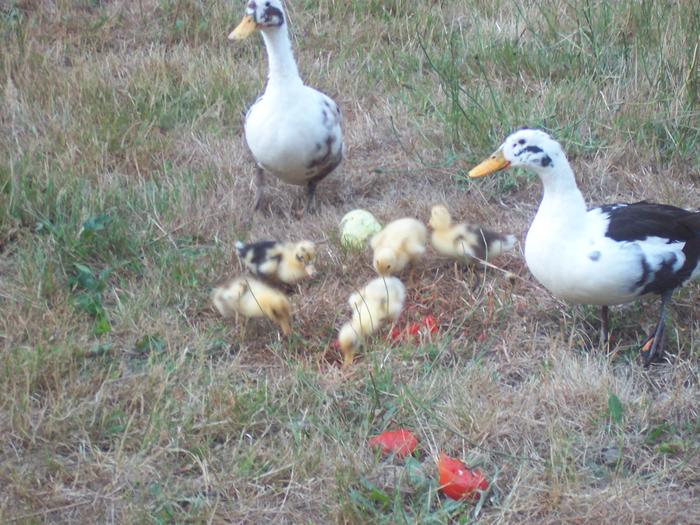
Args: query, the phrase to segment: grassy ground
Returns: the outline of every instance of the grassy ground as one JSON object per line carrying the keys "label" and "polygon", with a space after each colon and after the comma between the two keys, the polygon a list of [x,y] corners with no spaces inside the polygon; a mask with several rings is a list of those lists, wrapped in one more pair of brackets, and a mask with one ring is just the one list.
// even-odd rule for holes
{"label": "grassy ground", "polygon": [[[442,328],[435,339],[389,347],[379,336],[365,347],[352,371],[342,371],[330,342],[349,313],[345,301],[351,290],[372,276],[369,253],[344,252],[338,244],[337,221],[348,210],[364,206],[384,221],[408,214],[427,220],[431,205],[445,201],[456,215],[524,236],[542,191],[537,180],[518,171],[471,183],[465,170],[488,154],[517,126],[545,127],[563,142],[585,195],[592,202],[649,199],[697,208],[700,176],[700,12],[694,2],[555,0],[544,2],[460,0],[297,0],[288,4],[296,54],[304,79],[335,97],[344,112],[347,155],[339,170],[319,186],[320,214],[298,221],[289,214],[299,190],[271,183],[272,214],[249,217],[253,168],[242,140],[242,115],[264,84],[267,63],[260,38],[234,45],[224,38],[242,15],[243,2],[186,0],[0,0],[0,523],[465,523],[475,518],[484,523],[700,523],[700,418],[698,285],[676,293],[667,339],[673,362],[645,371],[635,361],[636,346],[654,324],[658,304],[651,299],[613,310],[614,356],[589,351],[597,337],[597,310],[558,303],[531,279],[519,252],[497,262],[517,276],[511,283],[498,271],[455,273],[452,264],[430,254],[419,267],[404,321],[432,312]],[[271,237],[323,241],[317,277],[294,295],[294,334],[286,341],[266,322],[249,322],[245,339],[211,310],[210,288],[241,271],[231,249],[235,240]],[[493,484],[482,505],[456,504],[437,496],[432,459],[439,449],[481,467]],[[408,465],[382,462],[364,447],[367,437],[399,425],[414,429],[422,445]]]}

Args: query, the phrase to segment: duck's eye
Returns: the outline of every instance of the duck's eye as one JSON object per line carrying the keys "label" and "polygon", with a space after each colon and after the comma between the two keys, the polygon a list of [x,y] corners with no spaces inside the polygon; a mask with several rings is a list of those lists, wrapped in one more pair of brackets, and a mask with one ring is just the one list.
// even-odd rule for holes
{"label": "duck's eye", "polygon": [[526,142],[526,140],[525,139],[521,139],[518,141],[520,145],[524,145]]}

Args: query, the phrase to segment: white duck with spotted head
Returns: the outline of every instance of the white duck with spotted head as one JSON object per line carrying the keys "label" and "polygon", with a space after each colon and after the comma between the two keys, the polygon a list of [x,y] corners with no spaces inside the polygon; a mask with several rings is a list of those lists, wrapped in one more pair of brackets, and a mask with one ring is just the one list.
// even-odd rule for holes
{"label": "white duck with spotted head", "polygon": [[307,186],[307,209],[314,208],[316,185],[340,164],[343,154],[343,143],[341,127],[341,114],[338,105],[326,95],[304,84],[299,74],[292,50],[287,27],[287,20],[282,4],[279,0],[252,0],[247,2],[245,15],[240,23],[229,35],[230,40],[242,40],[259,30],[263,38],[268,56],[269,76],[265,92],[254,104],[247,113],[244,126],[246,141],[258,165],[255,209],[260,208],[262,199],[263,170],[290,184]]}
{"label": "white duck with spotted head", "polygon": [[661,355],[666,305],[674,289],[700,275],[700,214],[672,206],[643,202],[629,204],[619,203],[588,209],[560,144],[542,130],[524,129],[510,135],[492,156],[470,171],[470,177],[479,177],[510,167],[523,167],[536,173],[543,183],[544,193],[540,206],[526,237],[525,254],[527,265],[535,277],[554,295],[569,302],[602,305],[603,337],[607,341],[607,306],[631,301],[646,293],[656,293],[662,296],[661,314],[655,332],[641,348],[645,365]]}

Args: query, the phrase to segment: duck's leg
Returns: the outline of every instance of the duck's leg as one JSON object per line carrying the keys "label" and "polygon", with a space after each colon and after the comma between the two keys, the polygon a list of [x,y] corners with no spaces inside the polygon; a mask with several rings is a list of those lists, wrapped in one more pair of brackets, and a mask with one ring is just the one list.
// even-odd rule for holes
{"label": "duck's leg", "polygon": [[265,183],[263,170],[260,166],[256,166],[255,184],[256,188],[255,198],[253,207],[254,211],[260,210],[262,206],[264,194],[264,187]]}
{"label": "duck's leg", "polygon": [[609,350],[609,308],[606,304],[601,307],[601,322],[600,345],[602,349]]}
{"label": "duck's leg", "polygon": [[307,198],[306,205],[302,213],[302,214],[307,212],[312,214],[316,213],[317,202],[316,199],[316,188],[318,181],[313,179],[308,182],[307,187]]}
{"label": "duck's leg", "polygon": [[644,366],[647,367],[655,360],[660,360],[663,355],[665,319],[666,313],[666,306],[672,295],[673,290],[665,291],[661,296],[661,304],[659,320],[653,334],[647,339],[640,349],[640,353]]}

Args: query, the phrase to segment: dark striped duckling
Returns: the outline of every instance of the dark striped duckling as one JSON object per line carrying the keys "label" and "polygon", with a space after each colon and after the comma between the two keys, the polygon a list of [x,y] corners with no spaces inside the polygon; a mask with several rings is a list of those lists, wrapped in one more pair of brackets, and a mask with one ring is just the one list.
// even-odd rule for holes
{"label": "dark striped duckling", "polygon": [[316,254],[315,244],[307,240],[296,242],[262,241],[250,243],[236,242],[235,246],[239,259],[250,271],[259,276],[270,280],[292,285],[314,275],[315,269],[313,264]]}
{"label": "dark striped duckling", "polygon": [[463,262],[471,262],[475,260],[490,260],[513,248],[516,240],[513,235],[497,233],[475,224],[460,223],[454,224],[447,208],[442,205],[437,205],[432,208],[429,225],[432,230],[431,243],[436,252],[442,255],[457,259]]}

